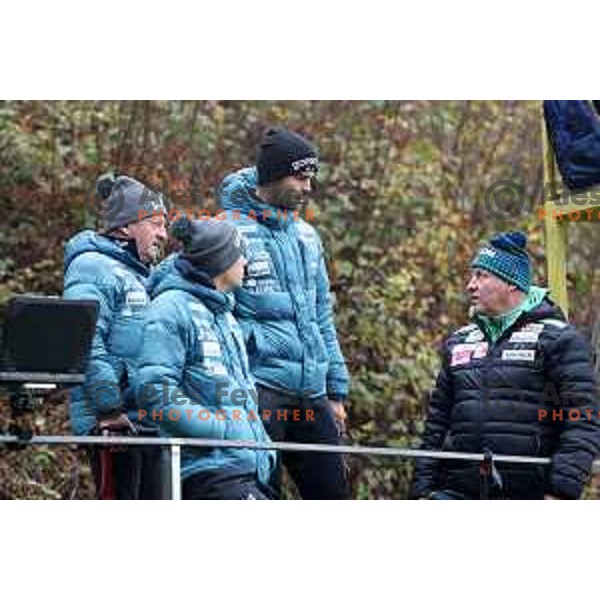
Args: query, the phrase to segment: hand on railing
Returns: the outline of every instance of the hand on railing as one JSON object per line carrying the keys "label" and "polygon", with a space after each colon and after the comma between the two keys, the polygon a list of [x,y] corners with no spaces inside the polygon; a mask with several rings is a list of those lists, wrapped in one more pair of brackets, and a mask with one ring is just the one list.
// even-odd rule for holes
{"label": "hand on railing", "polygon": [[[136,436],[138,433],[135,425],[133,424],[125,413],[122,413],[117,416],[99,420],[96,429],[96,433],[104,437],[127,436]],[[124,445],[112,445],[110,446],[105,446],[109,451],[116,452],[122,452],[128,448]]]}
{"label": "hand on railing", "polygon": [[122,413],[118,415],[119,416],[102,419],[98,421],[98,430],[101,435],[136,435],[137,431],[134,424],[133,424],[125,413]]}

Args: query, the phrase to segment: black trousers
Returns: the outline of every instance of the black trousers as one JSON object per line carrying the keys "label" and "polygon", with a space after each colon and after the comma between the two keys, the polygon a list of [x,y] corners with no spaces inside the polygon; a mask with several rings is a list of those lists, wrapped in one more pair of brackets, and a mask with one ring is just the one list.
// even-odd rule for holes
{"label": "black trousers", "polygon": [[240,475],[219,473],[199,474],[188,477],[182,483],[182,499],[187,500],[272,500],[269,490],[265,488],[251,475]]}
{"label": "black trousers", "polygon": [[[340,445],[339,431],[327,398],[309,399],[297,398],[263,386],[257,386],[260,412],[267,432],[273,441],[283,441],[301,443],[316,443],[332,445]],[[303,499],[350,499],[350,492],[343,455],[335,453],[305,452],[280,452],[280,459],[271,485],[279,494],[281,483],[281,465],[285,466]]]}
{"label": "black trousers", "polygon": [[88,452],[95,482],[98,499],[102,499],[102,491],[111,488],[113,499],[126,500],[135,500],[142,499],[153,500],[168,499],[168,459],[166,451],[161,446],[134,446],[124,449],[113,450],[93,448]]}

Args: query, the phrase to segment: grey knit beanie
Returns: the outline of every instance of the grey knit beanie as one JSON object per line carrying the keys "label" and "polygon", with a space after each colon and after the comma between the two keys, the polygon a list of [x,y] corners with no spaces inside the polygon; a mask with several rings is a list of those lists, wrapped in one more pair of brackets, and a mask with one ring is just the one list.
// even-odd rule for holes
{"label": "grey knit beanie", "polygon": [[96,183],[97,194],[104,200],[103,207],[104,226],[109,231],[161,214],[167,215],[167,211],[162,195],[131,177],[109,173],[101,176]]}
{"label": "grey knit beanie", "polygon": [[184,217],[176,220],[171,227],[171,235],[182,242],[183,246],[180,256],[193,264],[211,277],[219,275],[228,270],[244,253],[244,248],[241,236],[235,227],[226,222],[215,219],[189,220]]}

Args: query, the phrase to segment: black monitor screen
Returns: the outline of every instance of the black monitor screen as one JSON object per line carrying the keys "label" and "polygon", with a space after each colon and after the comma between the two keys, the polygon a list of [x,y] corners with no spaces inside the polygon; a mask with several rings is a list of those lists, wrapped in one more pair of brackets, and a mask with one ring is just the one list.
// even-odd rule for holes
{"label": "black monitor screen", "polygon": [[3,334],[3,359],[2,370],[53,373],[83,373],[94,332],[98,309],[96,301],[78,300],[32,296],[15,296],[9,300]]}

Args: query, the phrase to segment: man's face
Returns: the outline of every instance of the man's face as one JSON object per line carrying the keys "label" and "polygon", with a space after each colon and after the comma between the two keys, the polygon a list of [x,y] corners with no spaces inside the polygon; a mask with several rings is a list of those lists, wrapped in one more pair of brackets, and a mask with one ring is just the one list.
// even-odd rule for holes
{"label": "man's face", "polygon": [[155,264],[161,259],[164,247],[168,237],[167,232],[165,215],[155,215],[150,218],[128,225],[126,229],[129,237],[135,240],[139,256],[142,262],[146,264]]}
{"label": "man's face", "polygon": [[312,173],[305,173],[286,177],[274,183],[271,189],[271,204],[285,208],[296,209],[308,203],[308,197],[312,188],[312,180],[314,176]]}
{"label": "man's face", "polygon": [[466,290],[470,298],[471,309],[480,314],[484,315],[493,316],[502,314],[511,309],[514,287],[487,271],[476,268],[472,270],[470,279],[467,283]]}
{"label": "man's face", "polygon": [[223,291],[231,291],[241,286],[244,277],[247,261],[245,257],[241,256],[229,269],[222,274],[221,278]]}

